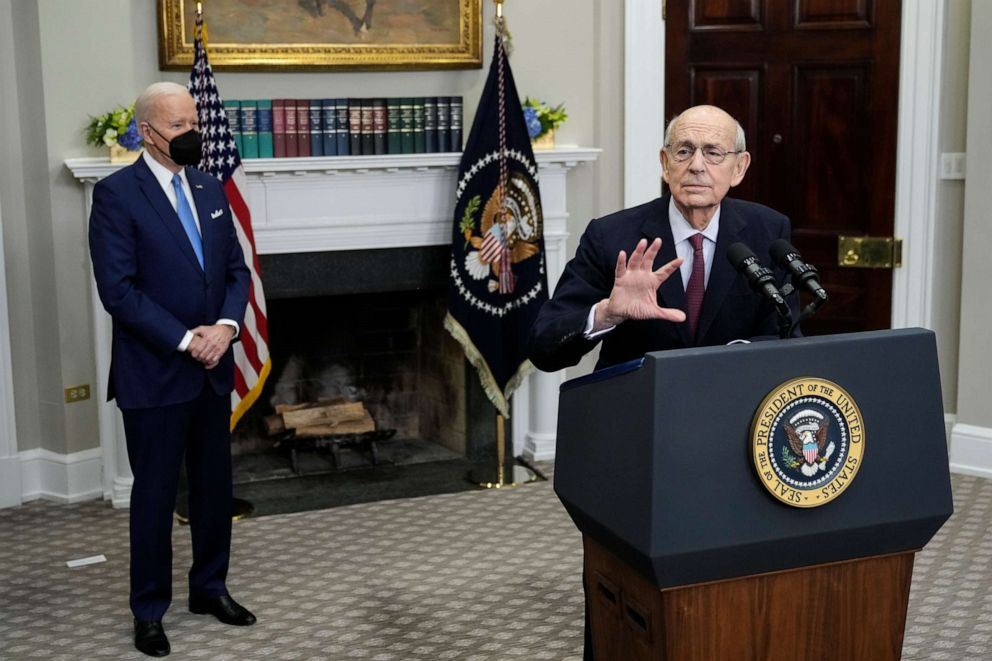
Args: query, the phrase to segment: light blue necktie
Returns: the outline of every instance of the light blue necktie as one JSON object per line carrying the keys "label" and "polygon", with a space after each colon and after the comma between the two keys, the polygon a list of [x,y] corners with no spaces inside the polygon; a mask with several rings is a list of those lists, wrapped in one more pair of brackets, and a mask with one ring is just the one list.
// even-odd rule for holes
{"label": "light blue necktie", "polygon": [[176,208],[178,216],[189,239],[198,261],[202,269],[204,265],[202,242],[201,236],[197,227],[193,213],[183,189],[182,182],[179,174],[175,174],[171,181],[176,194],[177,203]]}

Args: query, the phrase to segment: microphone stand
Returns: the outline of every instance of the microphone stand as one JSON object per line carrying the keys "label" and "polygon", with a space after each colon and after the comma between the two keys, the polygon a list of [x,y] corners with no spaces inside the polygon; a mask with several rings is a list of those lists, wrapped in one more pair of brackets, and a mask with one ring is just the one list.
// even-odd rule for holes
{"label": "microphone stand", "polygon": [[[828,299],[825,291],[823,291],[822,296],[814,296],[813,300],[802,310],[798,320],[793,324],[791,320],[791,309],[788,316],[784,320],[782,310],[778,310],[779,314],[779,329],[781,338],[789,337],[796,327],[801,323],[811,318]],[[786,283],[780,291],[784,299],[795,291],[795,286],[791,283]],[[783,324],[789,323],[789,325],[783,336]]]}
{"label": "microphone stand", "polygon": [[[799,322],[793,322],[791,309],[787,302],[782,305],[776,305],[776,309],[778,321],[779,335],[780,339],[787,339],[791,336],[793,329],[797,326]],[[780,290],[780,294],[784,300],[796,290],[791,283],[786,283]]]}
{"label": "microphone stand", "polygon": [[813,316],[820,307],[826,302],[826,298],[815,297],[812,302],[805,307],[801,312],[799,321],[801,322],[806,320]]}

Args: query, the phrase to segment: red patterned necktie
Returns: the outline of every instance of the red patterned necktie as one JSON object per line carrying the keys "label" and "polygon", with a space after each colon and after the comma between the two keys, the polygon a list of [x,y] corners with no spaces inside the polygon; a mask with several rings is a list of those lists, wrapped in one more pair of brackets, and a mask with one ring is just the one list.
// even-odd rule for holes
{"label": "red patterned necktie", "polygon": [[695,337],[697,325],[702,304],[705,288],[705,267],[704,256],[702,247],[704,238],[700,232],[689,237],[693,250],[693,260],[691,274],[686,288],[687,304],[687,317],[689,324],[691,337]]}

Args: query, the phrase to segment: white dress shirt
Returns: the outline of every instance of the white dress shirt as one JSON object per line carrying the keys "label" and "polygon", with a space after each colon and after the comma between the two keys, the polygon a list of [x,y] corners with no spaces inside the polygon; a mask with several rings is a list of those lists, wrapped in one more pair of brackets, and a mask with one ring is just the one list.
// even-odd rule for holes
{"label": "white dress shirt", "polygon": [[[708,283],[714,257],[720,217],[720,207],[718,206],[706,229],[701,232],[691,226],[678,210],[674,202],[674,198],[670,198],[668,216],[677,255],[684,260],[680,268],[680,272],[685,289],[692,272],[694,250],[689,239],[693,234],[702,233],[704,237],[703,248],[705,270],[704,275],[704,285]],[[586,339],[593,339],[609,332],[616,327],[612,326],[593,332],[596,305],[593,304],[587,317],[587,322],[583,334]]]}
{"label": "white dress shirt", "polygon": [[[148,152],[144,150],[142,157],[165,194],[173,209],[177,211],[177,201],[175,189],[172,184],[173,174],[170,170],[150,156]],[[202,234],[200,221],[190,186],[183,167],[178,174],[182,182],[182,187],[196,224],[197,230]],[[177,349],[184,352],[193,338],[193,331],[187,330]],[[239,323],[229,319],[218,319],[216,323],[232,326],[235,331],[233,338],[237,336],[240,331]]]}

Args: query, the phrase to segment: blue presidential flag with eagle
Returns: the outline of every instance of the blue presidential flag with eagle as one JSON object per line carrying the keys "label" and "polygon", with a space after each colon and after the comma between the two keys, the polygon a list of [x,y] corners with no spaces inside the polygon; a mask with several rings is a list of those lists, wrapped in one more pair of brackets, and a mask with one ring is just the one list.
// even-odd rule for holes
{"label": "blue presidential flag with eagle", "polygon": [[537,169],[523,113],[506,54],[503,36],[498,33],[488,76],[460,164],[456,194],[450,266],[449,304],[444,326],[462,346],[470,363],[475,367],[487,396],[503,417],[509,417],[509,398],[532,367],[527,357],[526,338],[539,310],[548,297],[543,232],[543,220]]}

